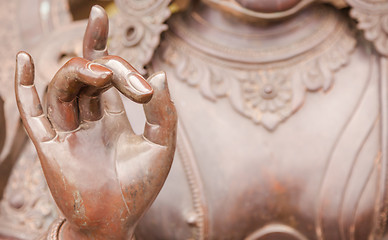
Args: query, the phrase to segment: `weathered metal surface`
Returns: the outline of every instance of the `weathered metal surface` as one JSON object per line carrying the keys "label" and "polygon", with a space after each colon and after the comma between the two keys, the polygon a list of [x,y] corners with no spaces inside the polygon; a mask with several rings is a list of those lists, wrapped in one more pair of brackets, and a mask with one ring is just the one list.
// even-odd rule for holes
{"label": "weathered metal surface", "polygon": [[[132,206],[126,227],[115,229],[120,223],[115,212],[123,208],[116,193],[126,186],[109,185],[112,192],[96,200],[95,195],[104,191],[99,184],[110,178],[108,165],[98,169],[98,159],[110,159],[111,143],[127,146],[111,139],[120,134],[125,134],[127,127],[119,120],[113,122],[117,128],[105,123],[104,112],[99,108],[101,100],[87,100],[77,91],[79,111],[74,111],[74,106],[56,102],[63,91],[52,91],[65,88],[65,93],[78,88],[66,88],[66,83],[56,80],[50,84],[47,98],[50,122],[55,130],[76,130],[61,141],[42,144],[37,140],[37,127],[28,130],[42,156],[40,161],[56,163],[56,167],[43,166],[56,202],[68,220],[52,226],[49,233],[66,238],[91,239],[82,235],[74,236],[79,229],[101,239],[125,239],[123,232],[134,233],[138,239],[382,239],[386,230],[387,208],[387,178],[388,64],[385,54],[386,22],[384,17],[387,13],[384,0],[300,0],[258,1],[228,0],[207,0],[192,2],[190,7],[171,17],[164,26],[164,20],[169,17],[168,1],[150,1],[119,0],[119,12],[112,21],[110,42],[114,54],[121,56],[143,72],[166,71],[172,96],[179,114],[176,155],[169,176],[154,203],[137,226],[137,221],[152,201],[143,195],[144,188],[133,187],[131,194],[122,194],[128,206]],[[70,57],[80,55],[82,50],[82,39],[85,23],[72,24],[41,39],[42,45],[31,51],[36,57],[38,93],[42,93],[55,73]],[[84,56],[118,72],[113,66],[130,66],[117,58],[105,57],[106,28],[102,27],[97,33],[84,39],[96,39],[101,45],[92,47]],[[17,178],[11,176],[9,186],[20,186],[28,176],[23,174],[26,164],[21,156],[14,168]],[[119,166],[120,184],[140,176],[143,171]],[[124,106],[134,126],[142,125],[141,113],[125,100]],[[148,193],[154,198],[165,180],[166,172],[159,176],[156,170],[153,188]],[[6,192],[3,202],[18,208],[23,198]],[[60,71],[64,78],[73,76],[65,72],[81,62],[71,62]],[[43,194],[37,198],[50,209],[54,209],[49,197]],[[111,228],[102,227],[96,232],[92,221],[107,223]],[[29,143],[21,154],[34,159]],[[46,229],[53,216],[50,210],[49,218],[41,215]],[[123,107],[115,101],[111,106],[122,115]],[[122,155],[145,157],[132,149]],[[339,8],[350,6],[350,13],[321,3],[330,3]],[[160,141],[169,141],[168,131],[161,133]],[[168,25],[170,30],[163,35],[159,49],[159,35]],[[42,145],[47,145],[61,153],[44,151]],[[74,139],[90,139],[70,147]],[[88,150],[99,143],[99,139],[105,139],[98,149]],[[32,172],[37,173],[39,165],[35,162]],[[85,206],[93,206],[90,217]],[[133,146],[141,145],[138,139],[131,142]],[[97,87],[97,96],[106,85]],[[55,133],[55,139],[61,139],[62,133]],[[58,156],[76,161],[61,161]],[[365,38],[356,33],[363,29]],[[146,131],[155,130],[151,123]],[[12,235],[25,238],[21,233]],[[94,91],[85,91],[93,96]],[[151,59],[151,64],[143,68]]]}

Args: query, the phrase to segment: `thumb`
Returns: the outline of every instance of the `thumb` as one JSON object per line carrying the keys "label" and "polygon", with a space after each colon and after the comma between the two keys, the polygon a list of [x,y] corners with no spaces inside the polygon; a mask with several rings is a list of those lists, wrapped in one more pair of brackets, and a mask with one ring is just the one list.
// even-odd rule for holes
{"label": "thumb", "polygon": [[164,72],[158,72],[151,76],[149,79],[150,84],[154,91],[154,94],[150,102],[144,105],[144,110],[146,118],[146,124],[144,132],[144,137],[150,141],[157,144],[165,146],[171,146],[175,147],[176,137],[177,117],[177,113],[174,105],[171,100],[167,82],[166,75]]}

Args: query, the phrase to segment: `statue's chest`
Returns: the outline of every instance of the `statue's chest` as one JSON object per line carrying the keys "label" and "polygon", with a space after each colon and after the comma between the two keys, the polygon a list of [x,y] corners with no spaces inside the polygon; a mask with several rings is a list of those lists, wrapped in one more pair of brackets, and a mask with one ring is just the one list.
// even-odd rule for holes
{"label": "statue's chest", "polygon": [[[253,240],[266,236],[296,239],[316,239],[320,234],[330,239],[338,239],[342,236],[349,238],[363,239],[370,233],[375,216],[374,209],[379,192],[380,175],[378,166],[381,162],[381,126],[379,78],[375,66],[362,67],[363,61],[359,61],[357,53],[351,65],[337,73],[335,85],[330,91],[324,93],[316,92],[307,94],[301,107],[290,115],[272,130],[245,117],[229,104],[226,99],[214,102],[208,101],[187,85],[173,79],[170,84],[180,118],[178,149],[191,148],[192,156],[196,161],[200,175],[207,206],[207,216],[211,224],[210,233],[221,239],[239,239],[250,236]],[[237,94],[235,90],[229,94]]]}

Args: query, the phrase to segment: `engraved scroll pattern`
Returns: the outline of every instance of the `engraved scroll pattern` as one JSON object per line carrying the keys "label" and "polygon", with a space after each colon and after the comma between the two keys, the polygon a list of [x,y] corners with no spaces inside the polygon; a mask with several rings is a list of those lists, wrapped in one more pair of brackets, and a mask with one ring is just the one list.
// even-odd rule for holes
{"label": "engraved scroll pattern", "polygon": [[137,70],[143,74],[147,73],[144,67],[151,59],[157,46],[159,45],[160,39],[160,34],[167,29],[167,25],[163,23],[167,20],[171,13],[168,7],[170,0],[116,0],[116,3],[119,9],[119,13],[111,19],[110,24],[111,29],[110,36],[109,48],[112,53],[121,56],[133,65]]}
{"label": "engraved scroll pattern", "polygon": [[350,15],[358,21],[358,28],[364,31],[364,35],[366,39],[374,43],[377,51],[383,55],[388,56],[388,1],[366,0],[346,0],[352,8]]}

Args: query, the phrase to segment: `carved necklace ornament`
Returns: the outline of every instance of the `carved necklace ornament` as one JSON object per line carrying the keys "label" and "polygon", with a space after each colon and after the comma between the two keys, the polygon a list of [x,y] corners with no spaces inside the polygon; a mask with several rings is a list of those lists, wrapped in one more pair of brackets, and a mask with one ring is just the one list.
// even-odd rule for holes
{"label": "carved necklace ornament", "polygon": [[[201,33],[197,33],[191,30],[189,24],[201,25],[205,28],[211,28],[211,31],[225,31],[209,23],[196,12],[192,12],[189,17],[178,16],[171,19],[170,25],[173,32],[166,33],[166,40],[162,46],[159,58],[154,62],[158,69],[170,69],[178,79],[199,90],[204,97],[212,101],[217,101],[221,98],[226,97],[237,112],[269,130],[273,130],[294,113],[303,105],[307,91],[312,92],[320,90],[328,91],[333,84],[335,73],[348,62],[350,55],[354,49],[356,44],[354,33],[349,29],[347,21],[332,8],[319,5],[312,13],[299,16],[299,22],[311,25],[306,27],[315,30],[309,34],[305,34],[303,38],[291,44],[275,48],[270,45],[264,46],[271,37],[282,33],[301,30],[304,26],[300,24],[289,24],[286,29],[278,29],[265,36],[256,35],[250,36],[250,41],[245,48],[237,48],[238,44],[227,47],[217,43],[215,39],[203,38]],[[238,37],[238,33],[227,33],[233,37]],[[197,49],[200,44],[202,46],[201,51]]]}

